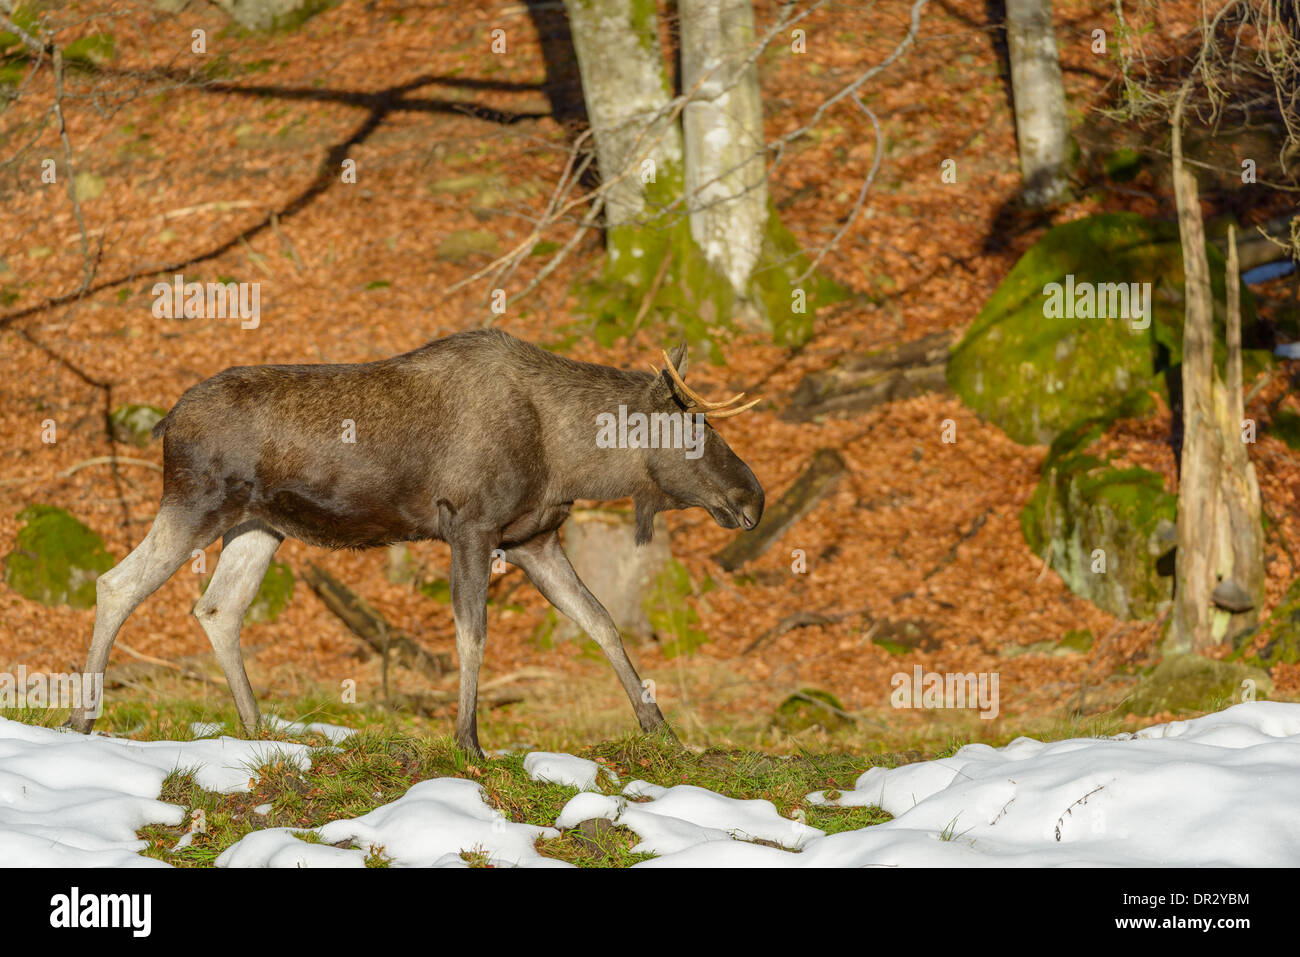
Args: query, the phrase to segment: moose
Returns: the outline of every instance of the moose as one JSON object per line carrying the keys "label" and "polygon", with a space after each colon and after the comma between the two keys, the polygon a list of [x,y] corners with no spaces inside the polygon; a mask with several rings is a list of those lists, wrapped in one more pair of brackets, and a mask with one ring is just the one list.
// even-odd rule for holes
{"label": "moose", "polygon": [[[163,488],[159,512],[145,538],[127,557],[97,579],[97,611],[85,673],[103,675],[117,632],[131,612],[199,550],[222,536],[222,551],[212,579],[193,611],[215,650],[246,732],[255,732],[260,715],[238,645],[242,620],[280,543],[288,536],[319,547],[360,549],[407,541],[442,540],[450,545],[450,587],[460,672],[455,739],[459,747],[480,755],[476,716],[478,678],[487,632],[486,603],[494,550],[523,570],[545,598],[597,642],[618,675],[644,733],[666,727],[661,710],[644,689],[610,615],[576,575],[563,550],[558,532],[576,499],[634,499],[637,544],[650,542],[657,512],[700,506],[722,527],[752,529],[763,515],[764,492],[756,477],[707,421],[740,414],[759,400],[739,404],[744,392],[717,403],[705,399],[685,385],[686,344],[663,354],[666,368],[645,372],[574,361],[492,328],[455,333],[395,357],[361,364],[265,365],[229,368],[189,388],[152,430],[163,442]],[[615,447],[596,442],[597,419],[623,408],[650,416],[676,416],[688,422],[695,450],[638,441]],[[73,712],[68,726],[88,734],[95,719],[86,707]]]}

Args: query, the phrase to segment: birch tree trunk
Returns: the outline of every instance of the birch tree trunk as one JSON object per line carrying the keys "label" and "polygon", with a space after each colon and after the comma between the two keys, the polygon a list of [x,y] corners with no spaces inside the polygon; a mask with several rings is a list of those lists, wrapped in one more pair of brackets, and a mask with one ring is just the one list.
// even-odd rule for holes
{"label": "birch tree trunk", "polygon": [[1184,264],[1186,309],[1183,339],[1183,438],[1178,503],[1178,533],[1174,605],[1166,652],[1195,652],[1213,646],[1254,624],[1263,595],[1262,535],[1258,484],[1242,440],[1243,401],[1242,397],[1239,281],[1236,270],[1235,236],[1230,238],[1228,278],[1228,347],[1227,384],[1218,377],[1214,362],[1213,304],[1203,223],[1195,177],[1183,164],[1181,130],[1184,95],[1180,97],[1173,116],[1172,163]]}
{"label": "birch tree trunk", "polygon": [[737,294],[746,295],[753,270],[761,255],[769,211],[760,90],[756,66],[746,62],[755,45],[752,0],[679,0],[682,35],[682,82],[684,93],[695,96],[683,111],[686,181],[691,233],[711,265],[726,277]]}
{"label": "birch tree trunk", "polygon": [[1051,205],[1061,199],[1067,186],[1068,127],[1065,96],[1054,35],[1050,0],[1007,0],[1007,36],[1024,201],[1031,206]]}
{"label": "birch tree trunk", "polygon": [[[680,194],[683,150],[680,130],[665,109],[672,96],[659,37],[655,6],[646,0],[565,0],[589,118],[593,130],[602,181],[617,180],[605,195],[605,219],[610,228],[634,223],[645,216],[648,185],[660,184],[670,199]],[[611,229],[609,250],[615,254]]]}

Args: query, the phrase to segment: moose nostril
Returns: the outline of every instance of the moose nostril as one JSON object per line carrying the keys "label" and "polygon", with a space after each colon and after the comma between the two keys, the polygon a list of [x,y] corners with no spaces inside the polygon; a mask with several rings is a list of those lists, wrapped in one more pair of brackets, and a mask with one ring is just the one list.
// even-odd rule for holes
{"label": "moose nostril", "polygon": [[740,512],[741,522],[746,530],[750,530],[756,527],[761,516],[761,506],[751,504],[743,507]]}

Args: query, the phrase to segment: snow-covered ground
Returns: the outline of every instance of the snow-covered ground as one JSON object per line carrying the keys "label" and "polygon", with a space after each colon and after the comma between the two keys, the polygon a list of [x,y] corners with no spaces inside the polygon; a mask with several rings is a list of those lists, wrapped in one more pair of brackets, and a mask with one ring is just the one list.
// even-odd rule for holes
{"label": "snow-covered ground", "polygon": [[[969,745],[951,757],[887,770],[873,767],[833,800],[820,791],[809,796],[813,804],[878,805],[895,816],[889,823],[831,835],[781,815],[767,800],[735,800],[695,786],[632,781],[617,796],[579,789],[550,829],[511,822],[487,804],[480,785],[465,779],[433,779],[414,785],[402,798],[355,819],[334,821],[316,830],[323,844],[308,844],[281,827],[255,831],[228,849],[216,862],[227,867],[359,867],[374,846],[397,866],[465,866],[460,851],[477,851],[498,865],[567,866],[537,854],[534,842],[594,817],[612,820],[641,837],[636,849],[659,855],[639,866],[1050,866],[1055,865],[1300,866],[1300,817],[1294,810],[1300,787],[1300,704],[1255,701],[1194,720],[1158,725],[1132,735],[1042,743],[1022,737],[1003,748]],[[166,866],[140,856],[135,830],[149,823],[179,825],[184,809],[158,800],[162,782],[174,768],[193,769],[202,787],[227,793],[248,790],[250,771],[273,756],[305,769],[311,749],[301,745],[218,737],[190,742],[138,742],[102,736],[88,737],[0,720],[0,866]],[[524,764],[531,776],[589,790],[605,770],[571,755],[533,752]],[[336,742],[346,730],[311,726]]]}

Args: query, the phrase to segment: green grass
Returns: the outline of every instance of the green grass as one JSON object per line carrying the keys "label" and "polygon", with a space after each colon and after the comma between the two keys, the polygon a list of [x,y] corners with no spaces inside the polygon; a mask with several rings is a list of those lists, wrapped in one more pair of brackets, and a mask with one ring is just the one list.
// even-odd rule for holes
{"label": "green grass", "polygon": [[[199,788],[192,772],[180,768],[166,779],[160,799],[185,808],[183,825],[150,825],[137,833],[149,843],[143,854],[183,867],[210,867],[221,852],[253,830],[284,826],[306,841],[319,841],[314,829],[333,820],[357,817],[400,798],[414,783],[436,777],[466,777],[482,786],[487,803],[513,822],[550,827],[576,789],[531,780],[522,768],[526,750],[564,750],[596,761],[619,776],[619,786],[600,775],[598,789],[612,795],[637,777],[664,786],[692,784],[735,799],[767,799],[784,816],[834,834],[891,820],[881,809],[813,806],[804,799],[812,791],[827,791],[831,797],[850,789],[867,768],[949,756],[973,740],[998,744],[1024,733],[1043,740],[1109,735],[1124,728],[1129,719],[1115,712],[1081,718],[1058,714],[991,730],[988,722],[941,720],[905,723],[898,715],[888,728],[863,716],[854,727],[828,735],[817,730],[790,736],[756,728],[699,729],[702,737],[726,746],[683,748],[667,738],[630,733],[610,735],[592,745],[604,733],[573,723],[571,712],[563,728],[539,714],[487,711],[479,715],[485,746],[523,740],[530,744],[504,756],[477,759],[454,747],[447,718],[389,712],[379,705],[342,705],[334,691],[326,689],[277,704],[281,718],[344,725],[357,731],[337,746],[320,736],[261,730],[260,739],[309,744],[312,763],[307,771],[277,758],[249,771],[251,792],[222,795]],[[219,723],[227,734],[238,734],[237,715],[223,689],[193,685],[178,679],[111,691],[97,729],[141,740],[192,740],[191,722]],[[640,839],[625,827],[591,824],[557,838],[537,840],[538,853],[585,867],[626,867],[650,857],[631,852]],[[0,712],[6,718],[49,727],[61,725],[68,712],[27,708]],[[386,867],[392,859],[383,847],[365,847],[367,867]],[[473,866],[489,865],[482,848],[465,848],[465,860]],[[186,847],[170,852],[196,821],[200,825]],[[679,732],[689,732],[690,724],[669,714]],[[962,839],[956,822],[941,839]],[[260,805],[271,806],[265,816],[253,812]]]}
{"label": "green grass", "polygon": [[[138,833],[150,843],[145,855],[186,867],[211,866],[219,854],[250,831],[266,827],[291,827],[303,841],[319,842],[313,829],[333,820],[356,817],[399,798],[415,782],[437,777],[462,777],[482,785],[487,803],[515,822],[549,827],[576,792],[573,788],[531,780],[523,769],[523,753],[478,760],[457,749],[450,738],[418,737],[395,729],[367,728],[334,748],[322,747],[312,751],[312,767],[305,771],[281,761],[251,771],[252,792],[224,796],[198,788],[191,772],[177,771],[164,782],[162,800],[185,807],[185,824],[173,827],[151,825]],[[848,788],[869,762],[850,755],[779,757],[744,751],[695,753],[651,737],[629,736],[588,749],[584,754],[615,771],[623,782],[639,777],[667,786],[689,783],[740,799],[766,798],[791,818],[800,813],[808,824],[833,833],[868,826],[890,819],[879,808],[816,808],[803,801],[807,793],[827,787]],[[640,840],[626,827],[592,828],[592,834],[574,830],[557,839],[538,839],[538,852],[582,866],[622,868],[650,857],[631,850]],[[368,848],[367,866],[387,866],[389,859],[382,848]],[[202,825],[186,848],[170,851],[196,821]],[[600,786],[605,793],[618,793],[619,788],[601,775]],[[467,848],[466,861],[477,865],[487,859]],[[259,815],[252,809],[269,803],[269,814]]]}
{"label": "green grass", "polygon": [[[286,717],[348,724],[359,730],[337,746],[322,737],[263,730],[259,738],[311,745],[311,768],[301,771],[294,763],[274,757],[249,772],[251,791],[224,795],[199,787],[193,769],[176,769],[163,783],[160,800],[184,808],[183,822],[177,826],[148,825],[137,832],[148,845],[142,854],[181,867],[211,867],[222,852],[253,830],[283,826],[308,843],[321,842],[314,830],[329,821],[357,817],[400,798],[414,783],[439,776],[471,779],[483,787],[486,802],[514,822],[551,827],[565,804],[578,792],[574,788],[531,780],[523,769],[524,751],[481,759],[459,750],[449,736],[427,734],[376,708],[353,708],[343,717],[325,710],[325,703],[299,699]],[[803,800],[809,792],[826,789],[847,790],[871,764],[891,765],[901,758],[893,755],[864,756],[845,753],[774,755],[740,749],[688,750],[666,738],[630,733],[576,752],[617,773],[620,784],[601,774],[597,786],[606,794],[618,794],[627,782],[640,778],[662,785],[692,784],[738,799],[767,798],[784,815],[833,833],[889,821],[880,809],[817,807]],[[232,708],[213,709],[193,701],[119,700],[110,704],[96,728],[143,740],[192,740],[191,721],[221,722],[229,733],[238,726]],[[538,853],[585,867],[627,867],[652,856],[631,851],[640,839],[628,828],[592,823],[552,839],[538,838]],[[61,724],[67,712],[27,708],[3,712],[6,718],[52,727]],[[387,867],[392,860],[383,847],[365,847],[367,867]],[[488,866],[482,848],[467,848],[462,855],[471,866]],[[173,849],[192,830],[188,845]],[[266,815],[253,809],[269,804]]]}

